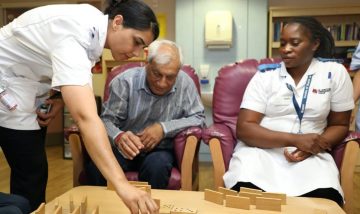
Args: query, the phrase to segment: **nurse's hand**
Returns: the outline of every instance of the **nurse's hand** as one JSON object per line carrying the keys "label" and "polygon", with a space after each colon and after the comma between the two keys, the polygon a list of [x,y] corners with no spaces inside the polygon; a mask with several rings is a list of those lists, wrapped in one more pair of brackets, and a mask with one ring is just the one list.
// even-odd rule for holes
{"label": "nurse's hand", "polygon": [[285,148],[284,153],[285,158],[290,162],[299,162],[304,160],[311,156],[313,154],[305,152],[298,149],[297,149],[294,151],[290,153],[288,150],[288,149]]}
{"label": "nurse's hand", "polygon": [[49,99],[45,101],[45,104],[50,105],[51,105],[50,111],[47,113],[42,113],[38,108],[36,112],[38,116],[37,119],[38,122],[41,127],[45,127],[49,125],[53,118],[63,109],[64,105],[64,103],[62,99]]}
{"label": "nurse's hand", "polygon": [[135,187],[131,185],[127,182],[122,182],[117,192],[127,207],[128,207],[132,214],[140,214],[138,213],[147,214],[153,214],[158,213],[159,208],[148,193]]}
{"label": "nurse's hand", "polygon": [[296,147],[300,150],[306,152],[313,154],[318,154],[320,152],[331,149],[331,145],[327,142],[325,138],[324,138],[318,134],[315,134],[312,133],[308,134],[297,134],[295,135],[296,139],[294,145]]}

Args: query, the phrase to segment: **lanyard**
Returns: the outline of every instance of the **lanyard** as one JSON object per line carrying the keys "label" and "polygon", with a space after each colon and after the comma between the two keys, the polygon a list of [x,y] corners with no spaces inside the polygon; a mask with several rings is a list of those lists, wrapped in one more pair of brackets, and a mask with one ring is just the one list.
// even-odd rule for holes
{"label": "lanyard", "polygon": [[291,90],[293,93],[292,99],[294,107],[298,116],[299,120],[299,129],[298,133],[302,133],[301,130],[302,119],[304,114],[309,90],[313,75],[308,75],[308,77],[305,86],[303,95],[301,104],[301,108],[296,100],[294,90],[292,86],[290,84],[286,83],[287,86],[289,90]]}

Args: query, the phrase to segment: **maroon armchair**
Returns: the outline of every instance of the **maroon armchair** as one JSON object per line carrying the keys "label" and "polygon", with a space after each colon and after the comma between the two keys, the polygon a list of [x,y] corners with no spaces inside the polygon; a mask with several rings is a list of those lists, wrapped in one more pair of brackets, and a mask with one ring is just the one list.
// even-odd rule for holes
{"label": "maroon armchair", "polygon": [[236,123],[242,97],[248,83],[255,73],[258,65],[257,59],[250,59],[225,66],[221,68],[215,81],[213,96],[213,124],[209,127],[203,130],[203,134],[202,136],[204,143],[209,145],[214,168],[214,180],[215,190],[219,186],[224,186],[222,176],[228,168],[228,167],[233,150],[236,144]]}
{"label": "maroon armchair", "polygon": [[[259,61],[253,59],[249,59],[244,61],[225,66],[221,68],[218,75],[215,80],[213,96],[213,119],[214,123],[209,127],[204,129],[202,136],[204,143],[209,145],[214,169],[214,187],[216,190],[219,186],[224,187],[223,176],[228,169],[229,163],[235,146],[237,142],[236,137],[236,124],[242,98],[248,83],[253,76],[257,71],[258,64],[265,64],[279,62],[279,59],[263,59]],[[357,140],[359,139],[358,133],[351,132],[342,144],[337,145],[331,152],[339,169],[341,185],[344,191],[346,202],[344,209],[350,213],[352,202],[353,176],[359,150],[359,145]]]}
{"label": "maroon armchair", "polygon": [[[174,140],[174,151],[176,158],[177,166],[172,169],[169,183],[167,188],[170,189],[195,190],[198,188],[198,160],[197,162],[198,157],[199,143],[201,136],[203,130],[199,127],[191,127],[185,130],[184,130],[177,135]],[[73,126],[66,130],[65,131],[70,143],[73,161],[73,186],[86,185],[87,183],[86,175],[84,170],[84,164],[89,161],[90,158],[86,151],[77,127]],[[112,79],[116,76],[130,68],[142,66],[144,65],[140,62],[130,63],[114,68],[107,77],[104,93],[104,101],[108,100],[109,92],[109,85]],[[196,74],[194,69],[188,65],[184,65],[182,68],[195,82],[198,91],[200,94],[200,88],[198,76]],[[138,179],[138,172],[134,171],[124,173],[128,180],[137,181]]]}
{"label": "maroon armchair", "polygon": [[111,71],[107,76],[105,84],[104,93],[103,102],[107,101],[109,96],[109,87],[111,80],[119,74],[131,68],[144,66],[144,62],[132,62],[128,63],[114,67]]}
{"label": "maroon armchair", "polygon": [[340,173],[340,180],[341,186],[343,190],[346,204],[345,202],[343,209],[349,214],[353,213],[353,181],[354,173],[357,161],[359,155],[359,151],[360,133],[356,132],[349,132],[348,136],[344,139],[342,143],[338,144],[335,148],[332,149],[331,154],[335,161]]}

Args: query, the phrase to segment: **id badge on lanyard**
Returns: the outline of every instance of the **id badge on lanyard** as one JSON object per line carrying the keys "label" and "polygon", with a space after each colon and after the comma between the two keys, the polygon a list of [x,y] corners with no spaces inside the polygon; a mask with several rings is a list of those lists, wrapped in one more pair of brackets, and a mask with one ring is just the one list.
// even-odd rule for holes
{"label": "id badge on lanyard", "polygon": [[296,102],[295,93],[293,88],[290,84],[286,83],[287,88],[293,93],[292,100],[293,104],[299,120],[299,127],[298,134],[302,134],[301,125],[302,125],[302,121],[305,110],[307,100],[310,86],[312,79],[313,75],[308,75],[308,77],[305,86],[301,104],[301,108],[299,105],[297,101]]}

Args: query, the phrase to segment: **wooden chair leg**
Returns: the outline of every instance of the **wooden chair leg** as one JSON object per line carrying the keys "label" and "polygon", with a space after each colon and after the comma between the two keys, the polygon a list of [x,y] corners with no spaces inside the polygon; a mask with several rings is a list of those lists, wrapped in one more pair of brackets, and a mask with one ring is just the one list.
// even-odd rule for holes
{"label": "wooden chair leg", "polygon": [[81,172],[84,168],[84,159],[82,151],[81,140],[79,134],[70,134],[69,137],[69,141],[72,155],[73,165],[73,186],[75,187],[80,185],[79,181],[79,177]]}
{"label": "wooden chair leg", "polygon": [[223,178],[222,178],[225,173],[225,168],[224,161],[222,153],[222,148],[221,150],[220,141],[216,138],[214,138],[209,141],[209,146],[213,163],[214,173],[214,188],[217,189],[219,188],[217,187],[224,187],[224,183]]}
{"label": "wooden chair leg", "polygon": [[351,214],[353,213],[353,180],[355,168],[359,152],[359,146],[358,142],[354,141],[351,141],[347,142],[346,147],[344,152],[344,156],[341,167],[340,172],[340,176],[341,185],[343,189],[345,197],[345,202],[344,209],[346,213]]}
{"label": "wooden chair leg", "polygon": [[192,189],[193,183],[193,168],[195,156],[198,144],[198,139],[194,136],[188,136],[186,140],[186,144],[185,146],[184,153],[181,165],[181,189],[191,191]]}

